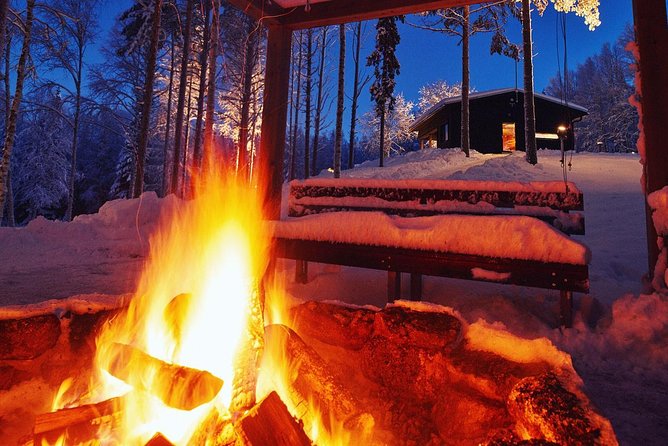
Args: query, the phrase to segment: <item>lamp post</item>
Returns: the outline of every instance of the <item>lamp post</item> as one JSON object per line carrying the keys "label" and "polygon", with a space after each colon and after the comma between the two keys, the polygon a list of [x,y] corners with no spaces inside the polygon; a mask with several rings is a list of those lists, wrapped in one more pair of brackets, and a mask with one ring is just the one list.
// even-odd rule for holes
{"label": "lamp post", "polygon": [[561,165],[563,166],[565,162],[565,141],[567,134],[568,128],[566,125],[562,124],[557,127],[557,134],[559,138],[560,143],[561,155]]}

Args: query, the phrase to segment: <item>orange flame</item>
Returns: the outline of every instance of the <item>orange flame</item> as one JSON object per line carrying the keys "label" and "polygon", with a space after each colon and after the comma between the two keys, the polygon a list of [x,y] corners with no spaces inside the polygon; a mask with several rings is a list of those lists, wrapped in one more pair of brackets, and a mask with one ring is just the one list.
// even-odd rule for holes
{"label": "orange flame", "polygon": [[[144,444],[159,432],[174,444],[187,444],[205,418],[215,409],[224,418],[228,418],[236,355],[248,324],[252,298],[269,263],[270,234],[264,222],[259,189],[224,173],[220,163],[206,163],[203,175],[194,177],[194,199],[184,202],[168,196],[158,230],[150,239],[150,253],[137,289],[124,314],[112,320],[97,338],[96,364],[98,369],[84,396],[80,396],[77,404],[94,403],[124,394],[121,425],[110,432],[100,432],[97,443]],[[165,363],[208,372],[224,381],[221,391],[213,400],[191,410],[182,410],[167,406],[155,393],[156,387],[171,385],[159,379],[159,367],[149,367],[134,359],[125,361],[136,388],[108,373],[119,360],[114,354],[120,344]],[[307,431],[318,444],[347,444],[349,438],[340,424],[333,420],[322,421],[317,407],[308,402],[309,409],[304,411],[291,401],[286,379],[273,379],[288,376],[295,371],[278,351],[269,355],[278,360],[263,364],[258,381],[258,398],[276,388],[294,416],[306,417]],[[267,293],[272,304],[265,313],[272,324],[286,320],[286,297],[282,287],[274,283]],[[64,382],[54,401],[54,410],[61,408],[71,400],[71,382]]]}

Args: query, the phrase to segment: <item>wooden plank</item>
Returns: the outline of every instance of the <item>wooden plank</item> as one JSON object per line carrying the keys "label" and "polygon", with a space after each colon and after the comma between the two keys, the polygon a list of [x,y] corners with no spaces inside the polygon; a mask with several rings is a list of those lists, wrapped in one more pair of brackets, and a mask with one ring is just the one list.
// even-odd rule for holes
{"label": "wooden plank", "polygon": [[[379,246],[372,246],[304,240],[274,238],[274,255],[279,258],[300,259],[309,261],[400,272],[419,273],[426,275],[486,281],[549,289],[560,289],[581,292],[589,292],[588,265],[580,265],[557,263],[546,263],[524,260],[501,258],[490,258],[479,256],[416,250]],[[510,274],[505,280],[491,280],[473,276],[473,268],[499,273]]]}
{"label": "wooden plank", "polygon": [[292,32],[287,28],[280,26],[268,26],[268,32],[264,93],[263,102],[261,136],[257,178],[264,193],[265,218],[277,220],[280,216],[281,195],[283,180],[283,170],[287,113],[291,47]]}
{"label": "wooden plank", "polygon": [[538,191],[487,190],[461,189],[399,188],[377,187],[339,186],[327,186],[296,184],[292,184],[290,188],[290,196],[298,203],[301,198],[376,198],[391,202],[408,202],[415,201],[424,205],[442,202],[458,202],[472,204],[484,202],[499,208],[512,208],[518,206],[527,206],[544,207],[566,211],[584,211],[584,201],[582,192]]}
{"label": "wooden plank", "polygon": [[[668,185],[668,147],[665,142],[665,132],[668,113],[668,51],[668,34],[666,5],[665,0],[633,0],[633,9],[636,38],[640,59],[639,63],[641,83],[641,98],[642,110],[641,121],[643,129],[646,161],[643,166],[645,184],[644,190],[648,194]],[[649,272],[651,276],[658,258],[657,234],[652,221],[650,208],[646,208],[646,220]]]}
{"label": "wooden plank", "polygon": [[287,11],[287,14],[279,18],[281,23],[294,29],[301,29],[374,19],[392,16],[404,15],[442,8],[480,3],[480,0],[334,0],[326,2],[311,4],[308,12],[302,7],[297,7]]}
{"label": "wooden plank", "polygon": [[390,215],[395,215],[405,217],[416,217],[440,215],[507,215],[512,216],[525,215],[539,219],[555,227],[565,234],[576,235],[585,235],[585,218],[583,214],[577,213],[563,213],[562,218],[569,222],[565,227],[560,218],[561,211],[555,211],[545,207],[545,215],[540,215],[541,208],[532,208],[531,212],[507,208],[499,208],[490,210],[482,208],[477,213],[472,209],[466,212],[446,209],[421,209],[415,208],[363,206],[336,206],[309,204],[301,204],[294,202],[290,204],[288,213],[290,217],[298,217],[329,212],[380,212]]}

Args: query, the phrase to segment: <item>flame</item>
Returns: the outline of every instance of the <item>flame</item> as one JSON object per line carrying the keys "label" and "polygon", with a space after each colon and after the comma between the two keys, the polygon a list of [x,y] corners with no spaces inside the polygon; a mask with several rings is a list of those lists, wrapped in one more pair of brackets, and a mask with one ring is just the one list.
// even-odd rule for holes
{"label": "flame", "polygon": [[[263,314],[257,307],[260,284],[269,263],[270,234],[264,222],[259,189],[224,173],[223,163],[205,163],[204,174],[193,178],[194,198],[188,202],[167,197],[159,228],[149,241],[150,252],[137,289],[125,312],[109,322],[98,337],[93,380],[82,391],[68,380],[62,384],[54,400],[53,411],[71,405],[95,403],[123,395],[120,426],[106,427],[91,444],[144,444],[159,432],[176,445],[188,444],[204,421],[216,410],[219,419],[233,420],[230,408],[240,346],[248,344],[253,318]],[[325,420],[312,401],[292,402],[287,377],[297,369],[279,352],[269,352],[272,360],[262,364],[257,389],[258,400],[275,388],[294,416],[304,419],[307,434],[318,444],[350,444],[350,438],[337,420]],[[205,371],[224,381],[222,388],[214,399],[189,410],[170,407],[159,396],[161,389],[171,393],[173,383],[161,379],[161,372],[172,365]],[[267,305],[266,318],[271,323],[287,322],[287,297],[281,282],[274,280],[266,291]],[[169,402],[189,399],[188,389],[182,394],[170,395]],[[115,367],[121,367],[125,376],[122,380],[112,376]],[[118,350],[130,352],[129,356],[118,356]],[[67,444],[64,436],[56,444]],[[206,439],[205,444],[215,444],[215,440]],[[158,363],[142,363],[145,358]],[[79,391],[78,399],[71,395]]]}
{"label": "flame", "polygon": [[[123,412],[122,442],[147,442],[157,431],[176,444],[186,443],[196,428],[212,409],[225,412],[230,402],[234,370],[234,358],[248,319],[250,296],[256,291],[258,282],[267,267],[269,239],[264,228],[258,190],[225,174],[213,163],[207,163],[206,174],[195,179],[195,199],[173,205],[173,209],[163,217],[160,228],[150,240],[150,254],[137,290],[125,316],[117,319],[98,337],[96,361],[102,370],[108,370],[110,362],[110,346],[118,343],[129,345],[167,363],[207,371],[225,382],[215,401],[187,411],[168,407],[161,401],[148,393],[134,391],[127,400]],[[100,399],[118,395],[110,387],[119,384],[118,380],[103,371],[100,375],[104,384]],[[129,371],[141,375],[142,381],[155,379],[150,371]],[[144,389],[168,384],[143,382]]]}

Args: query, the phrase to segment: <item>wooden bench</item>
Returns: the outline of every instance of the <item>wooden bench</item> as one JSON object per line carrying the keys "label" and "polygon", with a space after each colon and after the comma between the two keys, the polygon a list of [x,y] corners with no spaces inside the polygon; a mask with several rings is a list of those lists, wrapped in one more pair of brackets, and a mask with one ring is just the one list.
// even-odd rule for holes
{"label": "wooden bench", "polygon": [[399,298],[402,272],[411,274],[411,299],[422,299],[422,274],[560,290],[561,324],[569,327],[572,322],[572,293],[589,291],[588,271],[589,253],[585,246],[568,238],[565,234],[584,234],[583,196],[574,184],[559,182],[512,183],[484,181],[329,179],[311,179],[304,181],[293,181],[290,186],[288,219],[276,223],[274,242],[275,257],[297,260],[296,279],[303,284],[307,279],[307,261],[388,270],[388,301]]}

